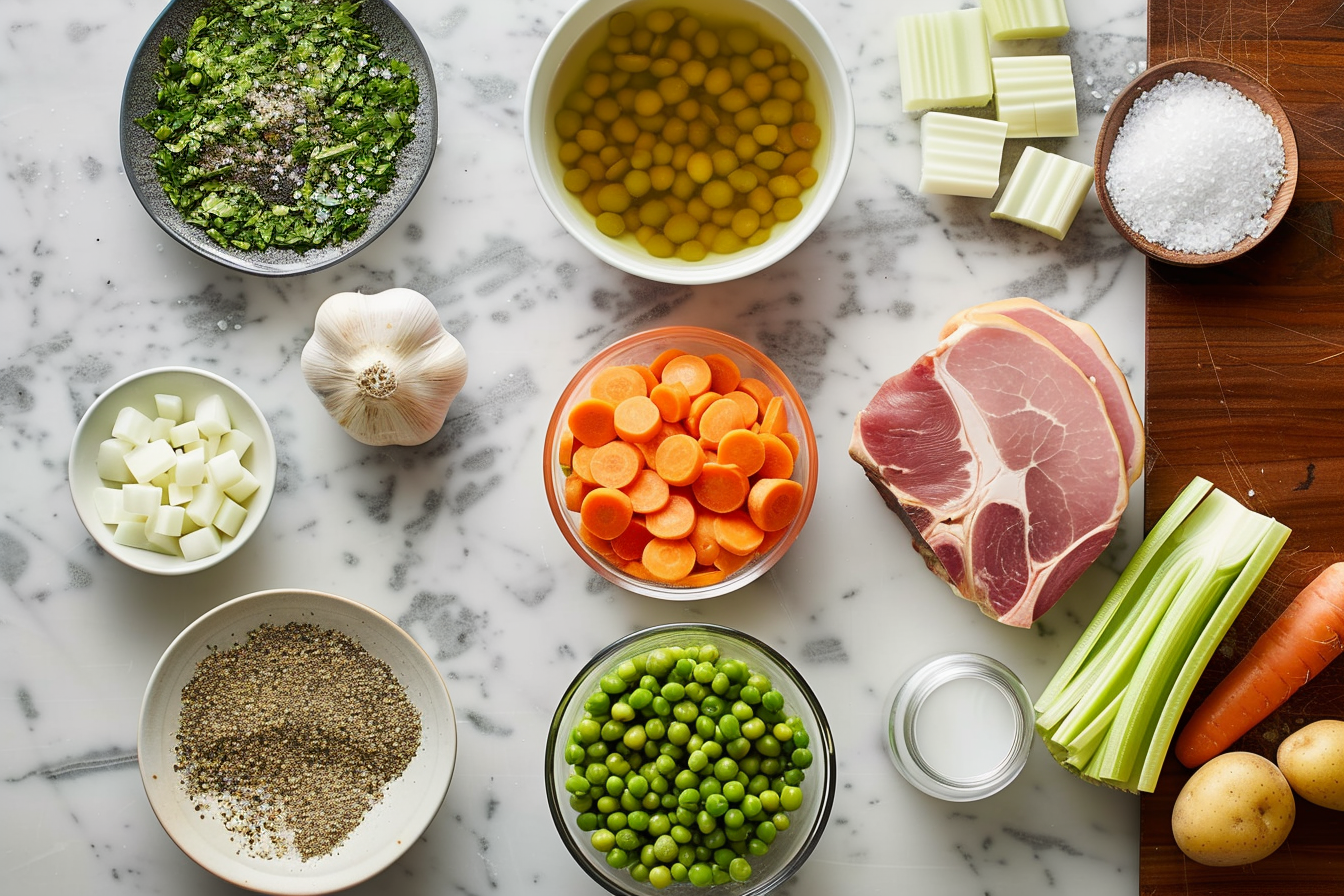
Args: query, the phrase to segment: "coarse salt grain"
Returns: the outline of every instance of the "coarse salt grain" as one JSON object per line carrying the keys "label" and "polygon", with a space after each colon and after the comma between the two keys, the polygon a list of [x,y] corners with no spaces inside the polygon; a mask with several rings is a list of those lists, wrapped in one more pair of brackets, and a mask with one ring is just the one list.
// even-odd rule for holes
{"label": "coarse salt grain", "polygon": [[1229,84],[1191,73],[1178,73],[1139,96],[1127,114],[1113,146],[1105,178],[1107,192],[1115,212],[1134,230],[1150,241],[1176,251],[1206,255],[1231,249],[1244,238],[1262,235],[1268,225],[1264,217],[1286,175],[1283,141],[1269,114]]}

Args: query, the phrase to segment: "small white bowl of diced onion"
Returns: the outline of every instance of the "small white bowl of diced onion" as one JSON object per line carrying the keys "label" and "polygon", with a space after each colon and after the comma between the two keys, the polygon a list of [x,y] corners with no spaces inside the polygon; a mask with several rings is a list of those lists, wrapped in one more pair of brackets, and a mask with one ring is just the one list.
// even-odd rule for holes
{"label": "small white bowl of diced onion", "polygon": [[202,369],[163,366],[135,374],[110,387],[90,406],[76,429],[69,460],[69,481],[74,505],[85,527],[104,551],[132,568],[159,575],[179,575],[199,571],[215,565],[235,552],[259,526],[274,493],[276,457],[273,435],[262,412],[248,396],[228,380]]}

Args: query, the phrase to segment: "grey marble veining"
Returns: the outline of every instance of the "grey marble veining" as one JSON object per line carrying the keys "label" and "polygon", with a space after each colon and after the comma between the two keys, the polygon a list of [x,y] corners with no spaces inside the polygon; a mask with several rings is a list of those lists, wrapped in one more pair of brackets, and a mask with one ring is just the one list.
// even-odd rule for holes
{"label": "grey marble veining", "polygon": [[[7,890],[26,893],[215,892],[227,889],[176,849],[149,810],[134,762],[139,703],[153,665],[173,637],[201,613],[236,595],[277,586],[328,590],[365,602],[407,627],[440,665],[459,713],[460,757],[445,805],[421,842],[364,891],[416,893],[592,893],[594,888],[565,852],[546,813],[541,774],[547,724],[564,686],[593,652],[625,632],[667,620],[705,620],[739,627],[771,643],[797,664],[818,692],[834,729],[840,765],[835,813],[816,853],[784,892],[976,894],[1136,893],[1138,885],[1138,799],[1080,783],[1035,749],[1023,776],[1004,792],[974,805],[940,803],[905,784],[883,753],[881,721],[890,686],[910,664],[931,653],[963,648],[999,657],[1038,694],[1139,541],[1141,489],[1104,557],[1032,631],[1010,630],[983,617],[927,573],[900,525],[846,454],[853,417],[881,383],[931,346],[945,317],[978,301],[1028,294],[1094,325],[1143,398],[1143,262],[1108,226],[1091,196],[1063,243],[989,216],[993,202],[918,194],[918,121],[902,113],[892,30],[896,15],[958,3],[805,0],[847,62],[859,116],[854,162],[838,201],[816,235],[774,267],[735,283],[686,289],[634,279],[594,259],[559,227],[534,190],[522,146],[521,105],[533,59],[566,3],[401,0],[436,63],[442,125],[439,152],[424,189],[390,231],[350,261],[311,276],[274,281],[230,273],[174,244],[140,209],[120,168],[116,120],[126,63],[160,8],[157,0],[81,4],[10,0],[0,6],[0,541],[0,855]],[[810,407],[820,448],[818,500],[803,535],[777,569],[738,593],[707,602],[672,605],[608,586],[570,552],[546,509],[540,476],[544,422],[571,371],[611,339],[665,322],[717,327],[762,347],[790,375]],[[207,367],[241,384],[270,417],[280,458],[279,490],[259,535],[229,562],[184,581],[137,574],[98,552],[74,513],[64,480],[69,443],[79,416],[103,389],[134,371],[167,363]],[[396,285],[426,293],[471,357],[470,379],[439,436],[419,448],[369,449],[344,435],[304,386],[297,362],[320,301],[337,290],[375,291]],[[1074,58],[1082,137],[1039,145],[1087,161],[1108,99],[1144,65],[1144,4],[1069,3],[1074,30],[1057,45]]]}

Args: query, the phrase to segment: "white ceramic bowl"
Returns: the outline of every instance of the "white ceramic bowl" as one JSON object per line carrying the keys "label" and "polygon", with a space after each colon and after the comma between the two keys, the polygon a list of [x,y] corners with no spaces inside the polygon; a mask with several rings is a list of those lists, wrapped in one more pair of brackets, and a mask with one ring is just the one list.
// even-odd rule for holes
{"label": "white ceramic bowl", "polygon": [[[139,372],[113,385],[94,401],[76,428],[69,459],[68,479],[75,508],[83,523],[102,550],[128,566],[146,572],[163,575],[179,575],[200,571],[219,563],[237,551],[259,527],[267,511],[275,489],[276,455],[273,435],[262,411],[239,387],[212,372],[186,367],[162,367]],[[124,406],[134,406],[152,418],[155,411],[155,393],[179,395],[189,410],[208,394],[217,393],[223,397],[234,427],[252,437],[253,443],[242,462],[260,482],[259,489],[244,502],[248,514],[236,537],[223,537],[223,548],[216,554],[192,561],[114,542],[114,527],[101,522],[95,503],[95,489],[105,484],[98,474],[97,459],[100,442],[109,438],[118,414]]]}
{"label": "white ceramic bowl", "polygon": [[[152,808],[168,835],[197,864],[230,883],[260,892],[279,894],[318,894],[342,890],[369,879],[392,864],[422,835],[442,805],[453,773],[457,750],[455,715],[447,688],[434,662],[407,633],[384,616],[353,600],[314,591],[273,589],[236,598],[201,616],[173,641],[153,671],[142,704],[138,733],[139,764],[143,783]],[[195,674],[197,663],[214,649],[245,642],[247,634],[262,624],[284,625],[295,620],[342,632],[389,666],[421,715],[421,746],[403,774],[385,787],[383,799],[372,807],[348,838],[329,855],[302,861],[295,855],[267,859],[248,856],[217,817],[196,811],[174,767],[182,689]]]}
{"label": "white ceramic bowl", "polygon": [[[794,0],[716,0],[712,3],[675,3],[664,0],[579,0],[560,20],[545,43],[534,66],[526,93],[524,126],[526,153],[535,182],[550,210],[571,235],[605,262],[629,273],[652,280],[680,284],[703,284],[730,281],[760,271],[788,255],[818,227],[837,197],[849,168],[854,144],[855,114],[847,73],[832,42],[809,11]],[[562,183],[564,169],[557,156],[562,142],[553,123],[567,93],[576,86],[587,57],[604,41],[606,20],[618,10],[628,9],[639,15],[653,9],[683,7],[716,23],[742,22],[783,43],[810,68],[807,98],[814,103],[822,137],[813,160],[820,179],[802,194],[803,210],[794,220],[776,224],[765,243],[726,255],[712,254],[699,261],[653,257],[628,233],[615,240],[597,231],[594,218]]]}

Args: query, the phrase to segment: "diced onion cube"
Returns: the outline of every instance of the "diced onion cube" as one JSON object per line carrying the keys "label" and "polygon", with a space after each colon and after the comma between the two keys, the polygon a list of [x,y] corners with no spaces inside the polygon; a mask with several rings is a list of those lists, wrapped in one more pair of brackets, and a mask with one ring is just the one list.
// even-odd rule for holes
{"label": "diced onion cube", "polygon": [[114,542],[121,545],[155,551],[159,553],[166,553],[175,554],[177,551],[165,550],[147,539],[144,522],[125,522],[117,525],[113,535]]}
{"label": "diced onion cube", "polygon": [[235,484],[224,489],[225,494],[233,500],[241,503],[253,494],[259,487],[260,483],[250,471],[244,468],[242,478]]}
{"label": "diced onion cube", "polygon": [[152,524],[152,531],[158,535],[176,537],[181,536],[185,517],[184,508],[180,506],[165,505],[158,507],[146,524]]}
{"label": "diced onion cube", "polygon": [[224,499],[224,493],[216,486],[208,481],[195,487],[192,499],[185,507],[187,515],[200,526],[205,527],[210,525],[218,511]]}
{"label": "diced onion cube", "polygon": [[236,536],[246,518],[247,512],[243,507],[229,498],[225,497],[218,512],[213,521],[213,526],[229,536]]}
{"label": "diced onion cube", "polygon": [[200,439],[199,429],[194,419],[180,423],[170,430],[168,440],[175,449]]}
{"label": "diced onion cube", "polygon": [[244,458],[254,440],[244,432],[236,429],[232,429],[220,437],[219,449],[221,453],[232,450],[240,460]]}
{"label": "diced onion cube", "polygon": [[174,480],[179,486],[193,487],[201,484],[205,480],[206,462],[203,446],[186,451],[186,452],[178,456]]}
{"label": "diced onion cube", "polygon": [[244,469],[235,453],[231,450],[218,454],[206,463],[209,480],[222,490],[238,483],[242,478]]}
{"label": "diced onion cube", "polygon": [[123,498],[121,489],[117,489],[102,486],[95,488],[94,495],[95,507],[100,519],[104,524],[113,525],[123,521],[121,517],[123,510]]}
{"label": "diced onion cube", "polygon": [[154,398],[156,407],[156,411],[159,417],[168,418],[175,424],[182,422],[184,411],[184,404],[181,396],[170,394],[155,394]]}
{"label": "diced onion cube", "polygon": [[151,428],[150,441],[159,440],[168,440],[169,434],[175,423],[171,419],[162,417],[156,417],[152,422]]}
{"label": "diced onion cube", "polygon": [[195,420],[202,434],[207,437],[219,436],[232,429],[229,415],[223,399],[219,394],[213,393],[203,398],[198,404],[195,411]]}
{"label": "diced onion cube", "polygon": [[155,512],[162,502],[162,490],[156,486],[140,484],[128,484],[122,487],[123,508],[125,512],[139,516],[143,519]]}
{"label": "diced onion cube", "polygon": [[126,455],[125,462],[136,482],[147,483],[155,477],[171,468],[177,461],[177,456],[166,440],[159,440],[136,446]]}
{"label": "diced onion cube", "polygon": [[192,498],[195,487],[182,485],[176,482],[170,482],[167,490],[168,504],[175,506],[187,504]]}
{"label": "diced onion cube", "polygon": [[134,407],[126,406],[119,411],[112,430],[112,436],[130,442],[135,445],[143,445],[150,441],[153,423],[152,419]]}
{"label": "diced onion cube", "polygon": [[222,540],[218,531],[211,526],[204,526],[199,529],[184,535],[177,542],[184,558],[189,561],[199,560],[219,552],[222,547]]}
{"label": "diced onion cube", "polygon": [[134,481],[134,477],[126,464],[125,457],[135,446],[131,443],[117,438],[111,438],[100,443],[97,459],[97,470],[100,478],[107,481],[124,483]]}

